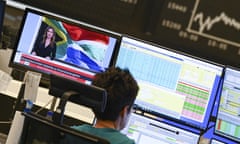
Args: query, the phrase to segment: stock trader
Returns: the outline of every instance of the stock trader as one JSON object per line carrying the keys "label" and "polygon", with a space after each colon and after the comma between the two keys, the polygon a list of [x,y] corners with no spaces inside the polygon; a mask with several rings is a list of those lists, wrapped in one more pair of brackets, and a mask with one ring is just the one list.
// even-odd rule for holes
{"label": "stock trader", "polygon": [[93,126],[85,124],[78,126],[73,126],[74,129],[92,134],[107,140],[112,144],[135,144],[134,140],[130,139],[125,135],[119,132],[125,127],[131,112],[132,107],[136,98],[139,88],[139,87],[136,81],[133,77],[131,73],[126,69],[122,69],[118,68],[110,68],[104,72],[96,74],[96,75],[92,83],[94,85],[103,88],[107,91],[107,102],[106,107],[104,112],[93,111],[96,117],[96,122]]}

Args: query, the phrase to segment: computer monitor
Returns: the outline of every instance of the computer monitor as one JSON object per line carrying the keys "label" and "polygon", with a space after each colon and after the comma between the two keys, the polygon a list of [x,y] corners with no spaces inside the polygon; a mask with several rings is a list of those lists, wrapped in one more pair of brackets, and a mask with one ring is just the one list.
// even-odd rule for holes
{"label": "computer monitor", "polygon": [[1,0],[0,3],[0,39],[1,41],[2,33],[2,29],[4,17],[5,9],[6,2],[3,0]]}
{"label": "computer monitor", "polygon": [[166,118],[201,129],[206,129],[211,113],[215,98],[219,85],[222,76],[223,66],[175,51],[163,47],[155,44],[127,36],[123,36],[115,65],[124,68],[128,68],[136,79],[140,87],[140,90],[135,103],[137,107],[155,115]]}
{"label": "computer monitor", "polygon": [[25,118],[24,120],[24,124],[19,144],[40,144],[38,143],[45,144],[75,144],[79,143],[84,144],[110,144],[107,140],[85,133],[78,131],[66,126],[56,124],[51,121],[49,121],[34,114],[32,114],[24,113]]}
{"label": "computer monitor", "polygon": [[218,110],[216,123],[214,132],[218,135],[235,141],[239,143],[240,141],[240,69],[228,66],[226,66],[224,77],[224,79],[221,93],[220,98],[219,106]]}
{"label": "computer monitor", "polygon": [[184,129],[169,125],[160,121],[155,120],[150,118],[150,117],[145,116],[134,113],[133,112],[130,116],[127,126],[121,131],[122,133],[127,135],[130,138],[135,140],[136,144],[180,144],[178,143],[187,144],[198,144],[200,136],[200,134],[199,133],[195,133]]}
{"label": "computer monitor", "polygon": [[43,79],[49,79],[49,74],[53,74],[72,79],[85,83],[90,83],[95,74],[103,71],[111,65],[115,50],[118,46],[120,39],[120,34],[85,23],[44,11],[27,8],[24,16],[17,41],[10,62],[11,67],[25,71],[30,70],[39,72],[43,74]]}

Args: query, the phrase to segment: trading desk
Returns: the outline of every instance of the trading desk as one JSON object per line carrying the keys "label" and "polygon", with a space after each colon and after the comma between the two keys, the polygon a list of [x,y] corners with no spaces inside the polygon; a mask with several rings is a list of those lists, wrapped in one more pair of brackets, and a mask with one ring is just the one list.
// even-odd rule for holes
{"label": "trading desk", "polygon": [[[11,125],[11,121],[13,118],[15,104],[21,87],[22,82],[14,80],[12,80],[8,86],[6,90],[2,91],[0,95],[0,103],[1,107],[0,122],[1,120],[0,132],[7,134]],[[68,118],[72,119],[74,122],[74,120],[78,120],[85,123],[93,123],[94,117],[94,115],[92,111],[88,108],[69,102],[68,102],[65,109],[66,121],[68,123],[72,123],[71,120],[67,119]],[[51,103],[50,103],[54,97],[48,94],[48,89],[40,87],[39,86],[37,93],[37,98],[35,104],[34,102],[34,107],[33,111],[38,112],[50,109],[51,105]],[[57,107],[59,100],[57,100],[55,108]]]}

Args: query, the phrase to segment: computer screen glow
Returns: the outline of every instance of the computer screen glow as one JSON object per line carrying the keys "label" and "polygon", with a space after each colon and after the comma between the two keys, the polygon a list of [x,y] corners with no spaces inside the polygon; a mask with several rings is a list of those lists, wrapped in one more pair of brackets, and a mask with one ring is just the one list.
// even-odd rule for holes
{"label": "computer screen glow", "polygon": [[217,116],[217,120],[215,128],[215,132],[220,135],[229,138],[238,142],[240,142],[240,91],[240,70],[235,68],[229,67],[228,66],[225,70],[223,85],[221,94],[220,99],[219,107]]}
{"label": "computer screen glow", "polygon": [[136,102],[137,105],[147,111],[169,117],[202,129],[206,128],[212,108],[221,77],[223,68],[221,66],[195,58],[176,52],[174,52],[160,46],[155,46],[152,44],[132,38],[127,37],[123,37],[121,42],[119,51],[116,62],[116,66],[129,69],[137,80],[140,86],[140,90]]}
{"label": "computer screen glow", "polygon": [[130,117],[129,121],[126,127],[121,132],[131,138],[135,140],[136,144],[148,144],[146,143],[155,144],[197,144],[199,140],[200,135],[186,130],[169,125],[142,115],[140,115],[133,113]]}

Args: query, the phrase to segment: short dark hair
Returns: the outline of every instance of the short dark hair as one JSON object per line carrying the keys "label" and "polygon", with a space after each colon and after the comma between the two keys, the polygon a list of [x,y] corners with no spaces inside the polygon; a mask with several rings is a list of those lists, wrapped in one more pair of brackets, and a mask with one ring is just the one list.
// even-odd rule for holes
{"label": "short dark hair", "polygon": [[106,106],[105,111],[101,113],[93,110],[94,113],[97,119],[115,121],[118,117],[122,109],[126,106],[132,107],[136,98],[139,88],[139,87],[136,81],[128,69],[122,69],[118,67],[114,68],[115,67],[110,68],[104,72],[96,74],[92,83],[94,85],[103,88],[107,91],[107,102]]}

